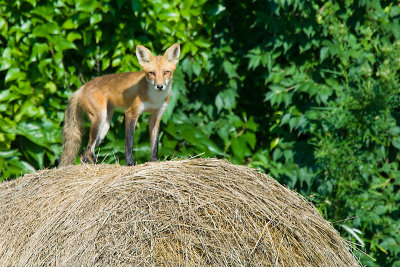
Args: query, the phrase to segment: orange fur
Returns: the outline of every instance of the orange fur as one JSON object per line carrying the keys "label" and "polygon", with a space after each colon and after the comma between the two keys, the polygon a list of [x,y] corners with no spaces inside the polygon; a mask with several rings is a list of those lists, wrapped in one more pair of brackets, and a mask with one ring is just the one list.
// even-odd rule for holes
{"label": "orange fur", "polygon": [[155,56],[144,46],[138,45],[135,52],[144,71],[138,72],[131,72],[107,75],[95,78],[82,86],[72,95],[65,112],[65,124],[63,130],[63,153],[60,160],[60,166],[73,164],[81,143],[82,129],[82,122],[81,115],[82,111],[86,112],[91,122],[89,141],[86,149],[82,156],[82,161],[95,163],[94,150],[104,138],[109,128],[113,113],[116,107],[125,108],[126,159],[127,165],[133,165],[132,151],[134,130],[138,117],[144,112],[151,112],[149,125],[151,138],[151,161],[157,161],[159,124],[169,100],[173,74],[179,59],[180,49],[179,44],[174,44],[167,50],[163,56]]}

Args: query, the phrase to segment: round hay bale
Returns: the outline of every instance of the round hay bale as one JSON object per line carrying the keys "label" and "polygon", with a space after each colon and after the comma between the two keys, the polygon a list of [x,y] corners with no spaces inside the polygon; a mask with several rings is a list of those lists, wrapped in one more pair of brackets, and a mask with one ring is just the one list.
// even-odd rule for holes
{"label": "round hay bale", "polygon": [[151,163],[130,167],[115,165],[79,165],[40,171],[26,175],[16,180],[0,184],[0,261],[8,266],[58,265],[62,266],[179,265],[202,266],[206,265],[295,266],[358,266],[359,263],[352,253],[349,246],[320,214],[298,194],[281,185],[268,176],[247,167],[233,165],[225,161],[213,159],[192,159],[188,160]]}

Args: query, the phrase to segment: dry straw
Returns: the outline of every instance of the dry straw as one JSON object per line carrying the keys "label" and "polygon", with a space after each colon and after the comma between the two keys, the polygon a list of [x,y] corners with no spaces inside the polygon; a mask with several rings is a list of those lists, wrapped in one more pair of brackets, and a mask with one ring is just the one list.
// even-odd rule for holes
{"label": "dry straw", "polygon": [[119,266],[123,265],[158,266],[353,266],[359,265],[348,245],[328,222],[324,220],[314,207],[308,203],[298,194],[280,185],[273,179],[247,167],[233,165],[225,161],[213,159],[192,159],[188,160],[150,163],[132,167],[113,165],[81,165],[45,170],[23,176],[17,180],[0,184],[0,263],[6,266],[28,266],[47,265],[70,266]]}

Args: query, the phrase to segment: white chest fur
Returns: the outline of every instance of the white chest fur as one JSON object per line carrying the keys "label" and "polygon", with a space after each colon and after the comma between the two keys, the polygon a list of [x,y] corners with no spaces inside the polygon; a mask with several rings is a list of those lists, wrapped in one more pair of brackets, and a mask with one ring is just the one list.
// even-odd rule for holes
{"label": "white chest fur", "polygon": [[171,89],[171,85],[167,83],[166,89],[161,91],[154,88],[154,85],[149,84],[148,89],[148,94],[149,100],[141,104],[140,111],[139,113],[155,110],[160,109],[164,111],[167,105],[167,104],[166,100],[169,94]]}
{"label": "white chest fur", "polygon": [[149,111],[161,109],[165,109],[167,105],[167,102],[163,101],[165,102],[156,103],[150,102],[144,102],[142,103],[139,111],[140,111],[140,113]]}
{"label": "white chest fur", "polygon": [[155,89],[153,85],[149,85],[148,87],[148,91],[149,101],[153,103],[160,103],[165,101],[169,94],[171,89],[171,85],[169,84],[167,84],[165,89],[160,91],[161,90]]}

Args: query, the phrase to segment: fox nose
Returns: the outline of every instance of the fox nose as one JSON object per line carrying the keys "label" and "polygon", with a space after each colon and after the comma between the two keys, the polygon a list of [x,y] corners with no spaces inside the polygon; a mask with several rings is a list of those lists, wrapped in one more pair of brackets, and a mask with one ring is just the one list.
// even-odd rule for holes
{"label": "fox nose", "polygon": [[157,87],[157,89],[162,90],[164,87],[164,85],[160,84],[158,84]]}

